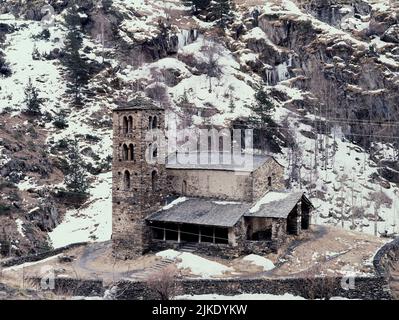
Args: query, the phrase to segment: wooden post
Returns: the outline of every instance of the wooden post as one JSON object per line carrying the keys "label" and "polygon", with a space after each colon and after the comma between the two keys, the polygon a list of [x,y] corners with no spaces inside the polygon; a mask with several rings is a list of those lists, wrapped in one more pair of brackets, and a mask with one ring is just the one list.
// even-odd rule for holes
{"label": "wooden post", "polygon": [[215,238],[215,227],[213,227],[213,243],[215,244],[216,243]]}
{"label": "wooden post", "polygon": [[198,226],[199,232],[199,238],[198,242],[201,243],[201,228],[202,227]]}

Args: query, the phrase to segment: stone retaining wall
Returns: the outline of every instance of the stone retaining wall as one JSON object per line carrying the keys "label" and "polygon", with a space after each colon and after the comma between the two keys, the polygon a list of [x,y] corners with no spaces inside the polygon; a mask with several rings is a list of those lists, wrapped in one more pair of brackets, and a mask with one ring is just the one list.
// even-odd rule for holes
{"label": "stone retaining wall", "polygon": [[86,245],[88,243],[84,242],[81,242],[83,243],[79,243],[71,244],[67,246],[37,254],[20,257],[8,259],[0,262],[0,267],[5,268],[23,264],[29,262],[34,262],[42,260],[59,254],[71,249]]}
{"label": "stone retaining wall", "polygon": [[[234,246],[223,244],[201,243],[190,243],[190,247],[194,250],[193,253],[197,254],[201,254],[213,257],[217,256],[224,259],[234,259],[244,255],[253,254],[265,255],[266,254],[275,253],[278,247],[278,242],[274,241],[243,241],[242,245]],[[155,253],[168,249],[179,250],[184,247],[184,243],[180,243],[172,241],[152,240],[149,247],[149,251]]]}
{"label": "stone retaining wall", "polygon": [[[102,280],[75,279],[73,278],[55,278],[54,281],[54,287],[53,292],[58,295],[73,296],[82,296],[86,297],[93,296],[98,296],[102,297],[104,295],[105,289],[104,285]],[[33,284],[39,289],[41,284],[42,279],[38,278],[30,278]]]}
{"label": "stone retaining wall", "polygon": [[[336,277],[334,278],[314,278],[310,279],[298,278],[256,279],[186,279],[178,281],[177,288],[177,295],[192,295],[215,294],[231,296],[245,293],[248,294],[266,294],[281,295],[288,293],[310,299],[317,299],[335,296],[339,296],[353,299],[374,300],[391,299],[386,279],[382,277],[356,277],[354,283],[354,289],[350,290],[344,290],[341,285],[342,277]],[[144,282],[126,282],[117,283],[116,298],[124,300],[137,300],[158,299],[157,294],[148,288]]]}
{"label": "stone retaining wall", "polygon": [[389,243],[383,246],[377,253],[374,258],[373,262],[377,275],[383,277],[389,277],[391,268],[395,262],[399,261],[399,238],[396,239]]}

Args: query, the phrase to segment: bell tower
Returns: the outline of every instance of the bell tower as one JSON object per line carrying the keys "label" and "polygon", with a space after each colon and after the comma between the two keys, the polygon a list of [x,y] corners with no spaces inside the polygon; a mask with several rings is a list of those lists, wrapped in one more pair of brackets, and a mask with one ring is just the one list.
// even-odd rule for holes
{"label": "bell tower", "polygon": [[113,223],[112,230],[113,252],[116,257],[122,259],[130,259],[147,252],[151,232],[150,228],[146,225],[145,218],[150,214],[158,210],[163,202],[166,189],[166,173],[164,161],[157,161],[161,154],[154,132],[164,136],[165,120],[165,110],[153,104],[151,100],[139,96],[128,102],[124,102],[113,111],[113,134],[112,195],[112,217]]}

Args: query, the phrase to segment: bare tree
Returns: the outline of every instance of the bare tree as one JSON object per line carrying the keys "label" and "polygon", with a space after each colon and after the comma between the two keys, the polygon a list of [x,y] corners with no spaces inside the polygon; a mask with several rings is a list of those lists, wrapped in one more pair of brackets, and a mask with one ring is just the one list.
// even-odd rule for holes
{"label": "bare tree", "polygon": [[161,106],[166,107],[168,106],[170,101],[170,97],[168,93],[167,87],[164,81],[165,80],[164,76],[165,72],[160,71],[156,68],[151,68],[150,70],[151,76],[154,81],[149,85],[147,86],[146,91],[146,95],[155,101]]}
{"label": "bare tree", "polygon": [[341,216],[340,214],[341,220],[341,225],[343,229],[344,227],[345,216],[346,200],[346,189],[345,189],[347,181],[349,180],[349,178],[347,174],[343,174],[336,180],[341,183],[340,184],[341,193],[339,198],[336,200],[340,201],[337,203],[341,210]]}
{"label": "bare tree", "polygon": [[382,205],[386,206],[387,207],[391,207],[392,205],[392,199],[387,196],[384,192],[380,190],[380,191],[371,192],[369,195],[370,200],[373,202],[374,206],[374,235],[377,236],[378,234],[378,223],[379,217],[378,212]]}
{"label": "bare tree", "polygon": [[146,286],[151,290],[158,296],[160,300],[170,300],[176,295],[177,291],[177,283],[178,271],[175,265],[170,265],[165,268],[155,272],[149,275],[146,281]]}
{"label": "bare tree", "polygon": [[209,80],[209,93],[211,93],[213,88],[212,85],[212,78],[219,78],[221,74],[221,67],[219,62],[220,58],[219,49],[217,44],[215,41],[211,40],[201,48],[201,50],[204,54],[206,60],[205,63],[205,68],[206,74]]}
{"label": "bare tree", "polygon": [[105,52],[106,42],[112,39],[112,25],[106,14],[104,14],[103,10],[100,8],[96,8],[93,16],[93,20],[94,22],[93,27],[91,31],[92,35],[96,40],[102,47],[102,63],[104,63],[105,59]]}

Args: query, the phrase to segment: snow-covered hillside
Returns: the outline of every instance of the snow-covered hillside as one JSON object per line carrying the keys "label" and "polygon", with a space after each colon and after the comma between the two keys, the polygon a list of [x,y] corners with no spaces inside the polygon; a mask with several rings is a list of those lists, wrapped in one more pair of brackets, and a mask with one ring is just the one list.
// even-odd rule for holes
{"label": "snow-covered hillside", "polygon": [[[59,56],[45,58],[52,53],[64,50],[65,38],[70,27],[65,22],[67,7],[56,6],[55,25],[49,28],[50,38],[41,38],[42,24],[28,17],[29,4],[19,5],[17,1],[1,6],[0,23],[7,26],[2,45],[5,60],[12,72],[10,76],[0,78],[0,109],[2,120],[12,119],[21,126],[28,122],[41,130],[45,151],[51,154],[54,167],[68,156],[62,146],[67,140],[77,138],[91,185],[90,196],[79,209],[63,206],[59,225],[48,234],[54,248],[74,242],[108,240],[111,235],[111,177],[109,165],[112,152],[111,110],[119,103],[139,92],[143,92],[165,107],[170,114],[177,114],[183,125],[229,127],[234,120],[249,118],[256,93],[261,88],[267,90],[276,108],[272,116],[281,135],[294,142],[298,151],[280,141],[283,153],[275,155],[286,168],[286,176],[291,188],[306,189],[317,210],[314,222],[336,225],[369,233],[394,235],[398,233],[398,185],[381,174],[382,160],[396,160],[395,131],[373,131],[372,152],[355,137],[360,134],[355,125],[364,119],[347,118],[336,121],[337,115],[320,113],[324,105],[334,105],[335,114],[360,115],[363,105],[390,109],[376,113],[371,122],[383,123],[383,114],[391,113],[393,121],[399,118],[391,109],[398,94],[399,76],[399,57],[398,42],[394,42],[396,29],[387,15],[396,8],[391,0],[365,0],[362,11],[349,0],[331,20],[329,9],[320,17],[312,9],[312,1],[248,1],[234,0],[233,20],[223,33],[215,22],[204,20],[205,13],[196,16],[179,0],[157,1],[153,0],[115,1],[107,12],[83,1],[79,9],[82,26],[83,44],[80,54],[97,69],[90,77],[83,107],[74,107],[68,87],[67,71]],[[57,171],[57,178],[49,180],[25,170],[16,184],[20,191],[49,189],[50,193],[65,187],[64,176]],[[41,119],[30,119],[23,115],[25,90],[30,77],[43,100]],[[25,214],[39,205],[43,194],[39,194],[36,199],[18,202],[19,209],[13,213],[16,234],[33,221]],[[14,151],[5,149],[0,142],[0,163],[3,167],[15,161]],[[68,127],[60,129],[48,118],[57,117],[63,111]],[[316,128],[320,121],[329,124],[329,134]],[[216,61],[217,70],[209,70],[210,61]],[[317,87],[317,73],[326,75]],[[376,205],[376,193],[385,200]],[[6,181],[11,180],[8,172],[1,177]],[[364,64],[370,66],[370,70],[362,70]],[[99,16],[104,23],[98,28]],[[104,25],[112,27],[104,31]],[[381,139],[386,135],[393,139]]]}

